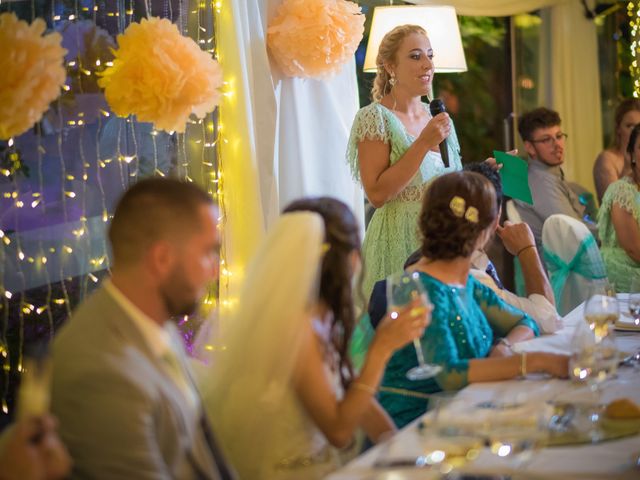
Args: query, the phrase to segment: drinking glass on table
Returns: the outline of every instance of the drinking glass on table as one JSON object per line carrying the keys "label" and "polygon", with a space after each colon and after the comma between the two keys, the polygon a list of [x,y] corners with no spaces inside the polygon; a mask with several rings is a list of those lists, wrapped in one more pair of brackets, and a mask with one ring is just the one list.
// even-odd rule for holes
{"label": "drinking glass on table", "polygon": [[597,293],[589,298],[585,303],[584,312],[585,320],[595,335],[596,342],[598,343],[609,334],[619,317],[619,306],[616,296],[609,296],[601,293]]}
{"label": "drinking glass on table", "polygon": [[630,285],[628,303],[628,307],[629,313],[634,320],[636,326],[640,325],[640,274],[636,274],[631,277]]}
{"label": "drinking glass on table", "polygon": [[594,330],[583,325],[578,325],[575,330],[571,341],[571,356],[569,362],[569,378],[576,382],[587,384],[593,393],[598,396],[599,386],[606,380],[616,374],[619,355],[615,342],[615,336],[612,328],[604,337],[598,339]]}
{"label": "drinking glass on table", "polygon": [[[422,308],[432,308],[427,292],[421,282],[417,272],[401,272],[389,276],[387,279],[387,307],[392,316],[397,310],[406,306],[415,300],[419,298]],[[413,341],[418,361],[418,365],[407,372],[406,377],[412,381],[427,379],[437,375],[443,368],[437,365],[427,364],[424,359],[424,355],[419,337]]]}

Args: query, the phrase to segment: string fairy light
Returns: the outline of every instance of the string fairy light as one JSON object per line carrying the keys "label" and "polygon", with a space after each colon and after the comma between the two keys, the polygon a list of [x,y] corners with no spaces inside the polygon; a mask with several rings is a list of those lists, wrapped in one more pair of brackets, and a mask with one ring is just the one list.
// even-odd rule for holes
{"label": "string fairy light", "polygon": [[[25,337],[25,327],[42,320],[46,325],[45,335],[50,339],[61,316],[68,316],[72,308],[103,278],[99,271],[108,272],[110,267],[105,228],[111,216],[114,190],[123,189],[136,182],[141,174],[142,160],[147,161],[152,175],[173,175],[201,184],[218,203],[220,213],[218,229],[224,237],[226,218],[223,165],[220,145],[228,143],[217,109],[201,120],[190,119],[185,133],[153,135],[133,118],[117,119],[104,104],[97,109],[81,96],[94,93],[89,87],[100,72],[114,63],[103,51],[88,55],[79,30],[87,20],[98,31],[98,22],[104,22],[112,38],[142,15],[151,15],[152,0],[115,2],[50,0],[49,26],[66,35],[74,34],[76,54],[65,60],[68,77],[60,98],[53,103],[42,124],[37,124],[26,139],[11,139],[11,147],[26,149],[27,141],[35,146],[33,162],[35,176],[33,182],[17,181],[12,172],[0,171],[0,179],[12,176],[13,186],[2,201],[10,202],[18,210],[16,218],[27,210],[38,218],[50,218],[57,207],[61,215],[60,224],[43,226],[34,237],[20,231],[19,224],[11,232],[6,225],[0,232],[0,364],[4,373],[0,391],[0,409],[5,414],[10,412],[12,381],[21,374],[24,342],[33,339]],[[220,15],[226,5],[222,0],[200,0],[191,4],[191,10],[183,11],[188,2],[180,2],[180,12],[174,12],[172,1],[167,0],[163,15],[174,20],[174,13],[181,33],[190,35],[202,49],[220,61],[221,55],[217,43]],[[239,275],[228,267],[225,249],[221,252],[219,281],[211,287],[203,303],[203,313],[220,308],[233,309],[238,300],[229,297],[229,280]],[[37,294],[26,296],[27,284],[7,288],[7,274],[24,279],[36,274],[38,281]],[[18,345],[8,344],[7,333],[14,313],[19,320]],[[175,165],[167,167],[169,142],[173,142]],[[223,101],[234,97],[229,84],[225,84]],[[115,142],[113,152],[105,147],[105,138]],[[153,158],[143,156],[146,146],[152,147]],[[0,2],[0,11],[11,8],[11,3]],[[18,275],[7,271],[9,265],[17,265]],[[32,17],[36,17],[35,0],[31,0]],[[85,265],[80,272],[66,266]],[[71,275],[79,288],[72,288]],[[55,179],[50,173],[52,167],[56,172]]]}
{"label": "string fairy light", "polygon": [[629,23],[631,34],[630,51],[632,60],[629,67],[630,72],[633,83],[633,95],[636,99],[640,97],[640,66],[638,62],[640,55],[640,33],[639,29],[640,25],[640,1],[629,1],[627,5],[627,13],[630,19]]}

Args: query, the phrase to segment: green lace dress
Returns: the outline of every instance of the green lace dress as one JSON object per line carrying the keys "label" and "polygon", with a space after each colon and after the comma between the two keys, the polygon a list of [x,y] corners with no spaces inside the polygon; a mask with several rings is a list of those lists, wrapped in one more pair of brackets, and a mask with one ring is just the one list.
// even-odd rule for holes
{"label": "green lace dress", "polygon": [[489,353],[495,337],[504,337],[516,326],[523,325],[532,329],[535,335],[539,336],[539,327],[532,318],[499,298],[492,290],[469,275],[466,286],[453,286],[444,283],[421,271],[420,278],[434,306],[431,321],[421,340],[426,362],[443,366],[442,371],[434,378],[418,381],[412,381],[406,378],[407,371],[418,364],[413,342],[395,352],[386,368],[379,397],[380,402],[400,428],[407,424],[425,412],[427,407],[427,400],[396,392],[386,392],[383,387],[425,393],[456,390],[466,387],[469,360],[486,357]]}
{"label": "green lace dress", "polygon": [[[437,176],[462,169],[459,144],[453,123],[451,121],[451,133],[447,140],[450,166],[445,168],[439,152],[430,152],[426,154],[419,170],[406,188],[394,198],[375,211],[366,230],[363,246],[363,255],[365,270],[363,281],[363,296],[368,299],[376,282],[395,272],[402,270],[405,261],[419,246],[419,240],[417,222],[421,206],[421,199],[425,184]],[[378,102],[374,102],[358,111],[351,130],[346,156],[354,178],[360,183],[358,151],[358,143],[364,140],[380,140],[390,145],[390,165],[396,163],[415,140],[407,131],[397,116]],[[351,352],[355,366],[361,363],[369,341],[373,333],[367,318],[359,322],[353,336]],[[423,104],[427,113],[429,104]]]}
{"label": "green lace dress", "polygon": [[640,274],[640,264],[629,257],[619,244],[617,236],[611,218],[611,211],[613,204],[617,204],[620,208],[630,213],[640,227],[640,193],[633,180],[627,176],[610,185],[605,192],[598,215],[598,226],[601,243],[601,252],[606,267],[609,280],[614,283],[618,292],[628,292],[630,287],[630,279],[635,274]]}

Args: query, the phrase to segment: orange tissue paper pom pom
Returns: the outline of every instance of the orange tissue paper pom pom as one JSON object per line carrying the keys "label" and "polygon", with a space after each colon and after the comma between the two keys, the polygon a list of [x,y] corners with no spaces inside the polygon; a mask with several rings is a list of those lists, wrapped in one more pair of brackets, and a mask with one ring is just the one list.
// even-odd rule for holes
{"label": "orange tissue paper pom pom", "polygon": [[363,36],[365,17],[356,3],[344,0],[284,0],[278,9],[276,16],[268,27],[267,38],[268,47],[277,65],[288,77],[322,77],[337,73],[345,62],[353,56]]}
{"label": "orange tissue paper pom pom", "polygon": [[66,71],[64,65],[64,57],[67,51],[61,46],[62,36],[55,32],[42,36],[47,26],[42,19],[35,19],[32,24],[19,20],[14,13],[2,13],[0,19],[0,139],[7,139],[22,134],[40,120],[49,107],[50,103],[58,97],[66,80]]}
{"label": "orange tissue paper pom pom", "polygon": [[111,109],[119,116],[136,115],[138,121],[153,123],[157,130],[184,132],[188,118],[192,114],[201,119],[218,105],[221,94],[219,90],[223,83],[221,67],[211,54],[204,51],[191,39],[180,34],[178,28],[167,19],[152,17],[142,19],[140,23],[131,23],[123,34],[118,35],[118,49],[114,51],[113,65],[105,69],[97,84],[105,90],[105,97]]}

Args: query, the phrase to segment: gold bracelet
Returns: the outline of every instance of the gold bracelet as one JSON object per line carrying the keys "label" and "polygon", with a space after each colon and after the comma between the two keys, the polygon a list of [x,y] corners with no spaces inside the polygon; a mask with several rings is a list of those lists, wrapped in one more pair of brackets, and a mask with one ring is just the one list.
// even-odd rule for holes
{"label": "gold bracelet", "polygon": [[516,257],[519,257],[522,252],[530,248],[534,248],[537,246],[534,244],[530,245],[528,245],[522,248],[517,252]]}
{"label": "gold bracelet", "polygon": [[525,378],[527,374],[526,361],[526,352],[522,352],[521,354],[521,358],[520,373],[521,377]]}
{"label": "gold bracelet", "polygon": [[366,392],[372,395],[376,395],[376,388],[373,387],[367,384],[358,381],[354,381],[349,385],[356,389]]}

